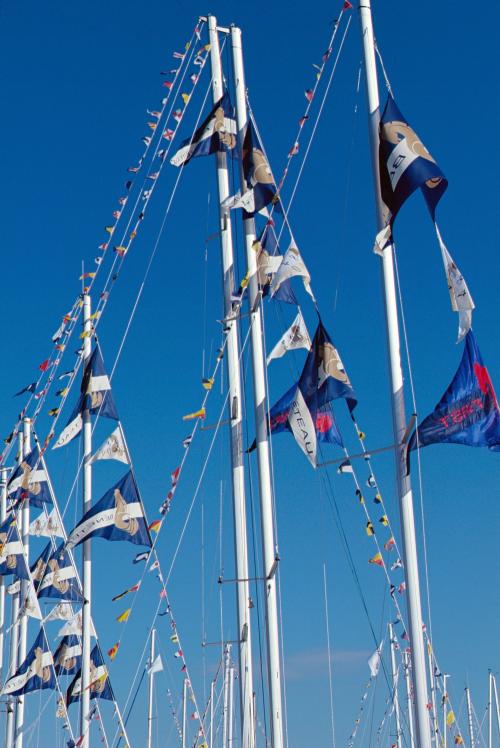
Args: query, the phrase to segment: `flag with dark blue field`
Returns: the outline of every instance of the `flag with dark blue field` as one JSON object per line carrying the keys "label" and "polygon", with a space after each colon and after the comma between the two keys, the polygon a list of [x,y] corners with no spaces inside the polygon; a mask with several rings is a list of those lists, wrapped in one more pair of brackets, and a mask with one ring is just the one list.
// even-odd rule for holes
{"label": "flag with dark blue field", "polygon": [[31,451],[20,463],[12,475],[8,483],[7,490],[8,495],[13,503],[17,503],[25,499],[29,500],[30,505],[41,508],[44,503],[52,503],[46,472],[42,463],[38,446],[35,446]]}
{"label": "flag with dark blue field", "polygon": [[171,164],[178,167],[187,164],[192,158],[210,155],[218,151],[232,151],[236,144],[236,123],[228,94],[226,91],[222,98],[217,102],[208,116],[191,137],[183,141],[171,160]]}
{"label": "flag with dark blue field", "polygon": [[55,689],[56,683],[53,666],[53,659],[43,629],[40,629],[39,633],[32,647],[28,653],[25,659],[16,672],[5,684],[1,692],[2,695],[14,696],[28,693],[33,691],[47,689]]}

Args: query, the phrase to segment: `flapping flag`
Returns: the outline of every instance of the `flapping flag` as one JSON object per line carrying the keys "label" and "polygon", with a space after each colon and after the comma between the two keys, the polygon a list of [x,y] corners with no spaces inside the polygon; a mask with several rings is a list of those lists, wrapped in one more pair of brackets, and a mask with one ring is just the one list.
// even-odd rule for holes
{"label": "flapping flag", "polygon": [[314,297],[310,285],[310,275],[298,249],[292,242],[289,248],[285,253],[282,261],[271,283],[271,297],[279,298],[278,293],[283,283],[293,277],[298,276],[302,277],[305,289],[314,300]]}
{"label": "flapping flag", "polygon": [[[267,257],[275,262],[279,261],[276,267],[272,269],[273,275],[269,275],[265,284],[261,281],[263,297],[271,293],[273,299],[297,306],[298,302],[293,291],[290,279],[286,279],[282,280],[278,288],[273,290],[271,283],[275,274],[280,268],[284,256],[280,256],[278,242],[274,228],[274,224],[268,222],[264,228],[259,241],[262,247],[262,251],[267,253]],[[263,272],[259,272],[260,279]]]}
{"label": "flapping flag", "polygon": [[130,588],[115,596],[112,599],[113,602],[118,600],[130,593],[138,591],[140,587],[140,581],[134,585]]}
{"label": "flapping flag", "polygon": [[349,459],[345,459],[339,466],[337,470],[338,474],[347,473],[353,473],[353,469],[352,464]]}
{"label": "flapping flag", "polygon": [[55,620],[61,620],[70,621],[74,615],[72,607],[70,602],[62,601],[55,606],[44,619],[44,622],[47,622]]}
{"label": "flapping flag", "polygon": [[269,164],[252,121],[248,121],[247,127],[244,138],[242,159],[243,163],[243,173],[247,189],[244,194],[238,193],[234,198],[230,207],[243,209],[248,216],[252,216],[256,213],[264,210],[266,206],[275,201],[277,189]]}
{"label": "flapping flag", "polygon": [[82,649],[78,636],[71,634],[62,639],[54,655],[54,668],[57,675],[67,675],[76,673],[81,667],[81,661]]}
{"label": "flapping flag", "polygon": [[6,576],[14,573],[18,578],[29,579],[28,571],[24,556],[24,548],[19,536],[17,526],[12,519],[7,519],[0,527],[0,576]]}
{"label": "flapping flag", "polygon": [[372,564],[382,567],[384,566],[384,564],[382,556],[380,552],[377,552],[373,557],[369,559],[369,563]]}
{"label": "flapping flag", "polygon": [[38,690],[55,688],[56,682],[53,667],[53,659],[43,629],[41,629],[32,647],[28,653],[24,661],[13,676],[6,682],[1,692],[2,696],[12,696],[24,694]]}
{"label": "flapping flag", "polygon": [[186,164],[194,157],[206,156],[221,150],[233,150],[236,144],[236,123],[227,91],[221,99],[217,102],[208,116],[192,136],[181,143],[179,150],[175,153],[171,160],[171,164],[178,167]]}
{"label": "flapping flag", "polygon": [[35,562],[31,565],[30,569],[33,585],[36,591],[38,589],[45,573],[48,561],[53,551],[52,544],[49,542]]}
{"label": "flapping flag", "polygon": [[[60,637],[66,636],[71,634],[82,635],[82,612],[80,611],[68,618],[68,622],[59,630],[57,636]],[[93,624],[91,626],[91,636],[95,637],[96,635]]]}
{"label": "flapping flag", "polygon": [[149,551],[145,552],[142,552],[136,555],[137,556],[133,559],[133,563],[136,564],[142,561],[147,561],[147,560],[149,556]]}
{"label": "flapping flag", "polygon": [[[96,698],[100,698],[110,700],[114,700],[114,696],[109,681],[107,669],[105,665],[97,643],[90,655],[90,680],[89,687],[91,699]],[[81,698],[82,689],[81,678],[81,669],[71,683],[66,694],[66,702],[67,706]]]}
{"label": "flapping flag", "polygon": [[70,442],[82,430],[82,413],[88,409],[91,414],[119,420],[118,414],[111,391],[111,385],[108,377],[105,372],[103,361],[99,346],[96,346],[85,367],[81,387],[81,394],[65,428],[54,445],[53,449],[63,446]]}
{"label": "flapping flag", "polygon": [[447,726],[450,727],[454,724],[455,720],[455,716],[453,711],[449,711],[447,714],[446,721]]}
{"label": "flapping flag", "polygon": [[108,655],[111,660],[114,660],[118,653],[119,648],[121,643],[117,642],[108,650]]}
{"label": "flapping flag", "polygon": [[7,492],[10,499],[15,503],[28,498],[31,506],[42,507],[44,503],[52,503],[45,468],[41,462],[39,449],[36,445],[33,450],[22,460],[12,475],[7,486]]}
{"label": "flapping flag", "polygon": [[432,413],[423,420],[411,437],[408,447],[408,456],[413,449],[435,443],[454,443],[477,447],[485,446],[494,451],[500,451],[500,409],[488,371],[484,364],[472,330],[466,334],[463,356],[455,376]]}
{"label": "flapping flag", "polygon": [[16,397],[28,392],[31,393],[35,392],[37,382],[34,382],[29,384],[23,388],[19,391],[15,393],[14,397]]}
{"label": "flapping flag", "polygon": [[117,460],[126,464],[130,464],[120,424],[110,435],[92,457],[91,462],[108,459]]}
{"label": "flapping flag", "polygon": [[131,608],[127,609],[123,612],[123,613],[116,617],[116,621],[120,623],[125,622],[127,622],[131,612]]}
{"label": "flapping flag", "polygon": [[183,416],[183,420],[193,420],[197,418],[204,419],[206,416],[206,411],[204,407],[203,407],[199,409],[199,410],[192,413],[187,414]]}
{"label": "flapping flag", "polygon": [[80,591],[75,569],[62,543],[51,555],[47,562],[43,577],[38,587],[38,598],[45,597],[60,599],[70,601],[82,601],[83,598]]}
{"label": "flapping flag", "polygon": [[140,545],[151,546],[151,542],[145,521],[143,507],[131,472],[128,472],[117,484],[107,491],[101,499],[84,515],[79,523],[71,532],[66,545],[69,550],[84,540],[93,537],[100,537],[112,541],[126,541]]}
{"label": "flapping flag", "polygon": [[368,660],[368,665],[370,672],[372,678],[375,678],[378,674],[381,662],[381,656],[383,644],[383,640],[378,647]]}
{"label": "flapping flag", "polygon": [[152,664],[150,664],[147,670],[147,674],[150,675],[163,671],[163,665],[160,654],[158,654]]}
{"label": "flapping flag", "polygon": [[148,531],[158,533],[160,529],[162,521],[161,519],[156,519],[158,520],[154,520],[148,527]]}
{"label": "flapping flag", "polygon": [[[386,224],[391,227],[401,206],[416,189],[421,188],[433,220],[435,220],[435,211],[438,203],[447,187],[448,183],[441,170],[417,135],[404,118],[391,95],[389,95],[379,124],[379,161],[381,192],[383,201],[387,207]],[[387,230],[381,238],[377,237],[378,246],[382,250],[391,234]]]}
{"label": "flapping flag", "polygon": [[278,342],[267,357],[267,365],[271,360],[282,357],[288,351],[303,348],[309,350],[311,346],[311,342],[308,331],[300,309],[292,324],[284,334],[280,341]]}
{"label": "flapping flag", "polygon": [[63,531],[55,510],[54,508],[49,515],[43,514],[39,515],[30,525],[29,531],[30,535],[38,537],[63,537]]}
{"label": "flapping flag", "polygon": [[475,307],[466,282],[455,263],[442,239],[440,232],[436,224],[436,232],[441,251],[450,297],[452,310],[459,313],[459,319],[458,342],[462,340],[471,328],[472,322],[472,311]]}

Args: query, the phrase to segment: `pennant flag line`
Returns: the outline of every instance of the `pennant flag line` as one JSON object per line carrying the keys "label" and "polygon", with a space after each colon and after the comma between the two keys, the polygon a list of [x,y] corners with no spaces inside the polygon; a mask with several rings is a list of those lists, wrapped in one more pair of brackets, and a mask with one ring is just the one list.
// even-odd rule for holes
{"label": "pennant flag line", "polygon": [[274,347],[267,357],[267,365],[274,359],[282,357],[287,351],[303,348],[309,350],[311,346],[311,342],[308,331],[300,309],[293,323],[284,334],[278,343]]}
{"label": "pennant flag line", "polygon": [[116,428],[99,448],[91,458],[91,462],[93,463],[99,460],[105,460],[110,459],[119,461],[125,464],[130,464],[122,432],[120,423]]}

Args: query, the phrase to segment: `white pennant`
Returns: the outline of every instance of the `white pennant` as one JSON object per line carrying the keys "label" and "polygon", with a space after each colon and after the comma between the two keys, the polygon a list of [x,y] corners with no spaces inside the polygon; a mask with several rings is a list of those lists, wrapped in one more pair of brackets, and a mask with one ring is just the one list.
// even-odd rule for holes
{"label": "white pennant", "polygon": [[30,524],[29,534],[38,537],[64,537],[61,525],[58,519],[55,509],[53,509],[49,515],[41,514]]}
{"label": "white pennant", "polygon": [[464,278],[460,272],[443,241],[439,230],[436,223],[435,228],[440,247],[449,290],[452,310],[459,313],[459,326],[457,342],[460,342],[470,330],[472,322],[472,311],[475,306]]}
{"label": "white pennant", "polygon": [[74,420],[69,423],[63,430],[55,443],[52,448],[53,449],[59,448],[66,445],[68,443],[82,430],[83,423],[81,414],[79,413]]}
{"label": "white pennant", "polygon": [[111,459],[119,461],[126,464],[130,464],[128,459],[127,452],[120,424],[110,435],[96,452],[91,459],[92,463],[98,460],[106,460]]}
{"label": "white pennant", "polygon": [[44,623],[45,622],[56,620],[70,621],[74,617],[74,613],[72,605],[70,601],[61,601],[54,607],[44,619]]}
{"label": "white pennant", "polygon": [[315,427],[311,414],[299,387],[298,387],[288,415],[288,420],[293,434],[300,447],[313,466],[316,467],[317,444],[317,439]]}
{"label": "white pennant", "polygon": [[378,675],[379,670],[381,661],[381,656],[383,644],[383,640],[379,646],[371,656],[368,660],[368,664],[370,671],[371,677],[374,678]]}
{"label": "white pennant", "polygon": [[[62,637],[71,634],[82,635],[82,612],[80,611],[72,616],[68,621],[59,631],[57,635],[58,637]],[[91,636],[96,636],[95,630],[93,624],[91,626]]]}
{"label": "white pennant", "polygon": [[310,285],[310,275],[298,249],[292,241],[291,245],[284,255],[281,263],[273,279],[271,286],[271,294],[275,295],[282,283],[286,280],[292,277],[298,276],[302,277],[305,289],[314,301],[314,297]]}
{"label": "white pennant", "polygon": [[282,357],[288,351],[303,348],[309,350],[311,346],[311,342],[308,331],[300,310],[290,328],[284,334],[280,341],[276,344],[267,358],[267,365],[271,360]]}

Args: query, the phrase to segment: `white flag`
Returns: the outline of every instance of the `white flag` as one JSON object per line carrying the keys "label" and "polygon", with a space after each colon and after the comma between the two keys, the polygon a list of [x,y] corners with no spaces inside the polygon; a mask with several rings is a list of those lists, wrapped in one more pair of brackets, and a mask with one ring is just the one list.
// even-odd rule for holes
{"label": "white flag", "polygon": [[128,458],[120,424],[117,427],[96,452],[91,459],[92,463],[98,460],[102,460],[111,459],[119,461],[126,464],[130,464]]}
{"label": "white flag", "polygon": [[275,346],[267,358],[267,365],[271,360],[282,357],[287,351],[302,348],[309,350],[311,346],[311,342],[305,322],[299,309],[297,316],[288,330],[286,331],[281,339]]}
{"label": "white flag", "polygon": [[72,605],[70,601],[61,601],[54,607],[44,619],[44,623],[45,622],[56,620],[60,620],[69,621],[74,617],[74,613]]}
{"label": "white flag", "polygon": [[64,428],[59,437],[55,443],[52,448],[53,449],[59,448],[69,443],[82,429],[83,422],[82,421],[82,417],[80,413]]}
{"label": "white flag", "polygon": [[163,666],[160,654],[158,654],[152,664],[148,669],[147,673],[150,675],[158,672],[163,671]]}
{"label": "white flag", "polygon": [[436,233],[440,247],[449,290],[452,310],[459,313],[459,326],[457,342],[460,342],[470,330],[472,322],[472,311],[475,307],[474,303],[468,289],[466,282],[452,258],[445,245],[440,234],[437,224],[435,224]]}
{"label": "white flag", "polygon": [[286,280],[292,277],[298,276],[302,277],[305,289],[311,296],[315,300],[310,285],[310,275],[298,249],[292,242],[289,248],[284,255],[281,263],[275,275],[271,284],[271,295],[275,295],[282,283]]}
{"label": "white flag", "polygon": [[[71,634],[82,635],[82,612],[80,611],[72,616],[68,621],[59,631],[57,635],[58,637],[62,637]],[[96,636],[93,624],[92,623],[91,630],[91,636]]]}
{"label": "white flag", "polygon": [[370,671],[371,677],[374,678],[378,675],[379,670],[381,661],[381,655],[383,644],[383,640],[379,646],[371,656],[368,660],[368,664]]}
{"label": "white flag", "polygon": [[300,447],[314,467],[316,467],[317,443],[317,437],[315,427],[312,416],[306,403],[303,394],[298,386],[288,416],[288,420],[293,434]]}
{"label": "white flag", "polygon": [[53,536],[62,538],[64,537],[61,525],[54,508],[49,515],[41,514],[30,524],[29,534],[38,537],[49,537]]}

